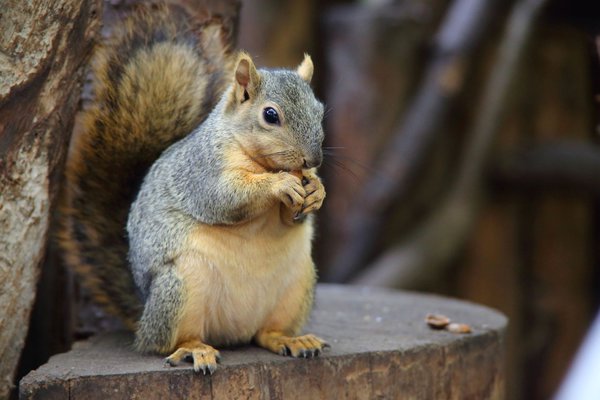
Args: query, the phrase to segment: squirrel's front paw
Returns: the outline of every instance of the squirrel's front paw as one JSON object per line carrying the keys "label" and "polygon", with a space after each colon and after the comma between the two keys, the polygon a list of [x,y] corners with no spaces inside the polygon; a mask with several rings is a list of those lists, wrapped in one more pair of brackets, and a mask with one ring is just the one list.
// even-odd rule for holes
{"label": "squirrel's front paw", "polygon": [[273,191],[276,197],[295,213],[300,212],[305,201],[306,191],[302,184],[301,179],[287,172],[280,172],[278,175],[278,179],[273,186]]}
{"label": "squirrel's front paw", "polygon": [[315,173],[310,173],[303,178],[306,195],[301,211],[295,216],[295,220],[300,220],[310,213],[320,209],[326,196],[325,189],[319,177]]}

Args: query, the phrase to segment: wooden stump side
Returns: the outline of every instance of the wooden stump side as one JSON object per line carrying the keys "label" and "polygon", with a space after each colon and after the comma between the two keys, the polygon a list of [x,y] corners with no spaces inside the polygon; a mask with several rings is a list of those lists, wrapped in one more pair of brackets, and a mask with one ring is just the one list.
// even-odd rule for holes
{"label": "wooden stump side", "polygon": [[[493,310],[473,304],[435,296],[380,289],[335,285],[319,285],[316,296],[316,307],[306,331],[324,338],[333,346],[319,357],[311,359],[296,359],[280,356],[254,346],[220,349],[222,360],[212,377],[194,373],[189,362],[177,367],[167,367],[161,356],[136,354],[131,349],[131,337],[125,334],[107,334],[77,344],[72,351],[52,357],[48,363],[25,377],[20,383],[20,399],[60,399],[64,398],[93,400],[142,398],[229,399],[392,399],[407,398],[430,399],[504,399],[504,332],[506,328],[506,318]],[[424,321],[426,313],[443,313],[454,321],[469,324],[474,331],[469,334],[457,334],[429,328]]]}
{"label": "wooden stump side", "polygon": [[45,253],[51,206],[56,196],[79,95],[82,74],[98,28],[99,0],[76,1],[64,0],[51,2],[35,1],[4,1],[0,10],[0,40],[0,233],[0,307],[3,311],[0,320],[0,398],[7,397],[12,384],[12,379],[28,329],[29,316],[35,295],[40,266]]}

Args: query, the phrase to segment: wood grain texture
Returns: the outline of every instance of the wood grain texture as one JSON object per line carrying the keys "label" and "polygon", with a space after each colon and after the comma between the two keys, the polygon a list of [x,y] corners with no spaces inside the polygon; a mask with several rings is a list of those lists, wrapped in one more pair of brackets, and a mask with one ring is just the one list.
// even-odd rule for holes
{"label": "wood grain texture", "polygon": [[[125,334],[108,334],[77,344],[71,352],[55,356],[48,363],[24,378],[19,386],[21,399],[60,399],[68,396],[72,399],[185,398],[236,399],[388,399],[411,398],[460,399],[502,399],[504,394],[503,339],[507,319],[497,312],[477,305],[435,296],[380,289],[333,285],[322,285],[317,288],[316,305],[311,322],[306,329],[328,340],[333,349],[315,359],[295,359],[279,356],[253,346],[221,350],[222,360],[214,376],[195,375],[189,364],[174,368],[165,367],[161,358],[153,355],[139,355],[130,350],[131,338]],[[425,315],[431,312],[442,313],[454,320],[471,324],[473,334],[459,335],[430,329],[424,322]]]}
{"label": "wood grain texture", "polygon": [[97,10],[100,2],[95,0],[82,1],[64,0],[54,2],[3,0],[0,4],[0,123],[0,279],[2,286],[0,293],[0,307],[3,311],[0,320],[0,399],[7,396],[28,328],[28,322],[40,268],[45,252],[51,207],[57,193],[60,174],[78,102],[82,71],[87,61],[98,26]]}

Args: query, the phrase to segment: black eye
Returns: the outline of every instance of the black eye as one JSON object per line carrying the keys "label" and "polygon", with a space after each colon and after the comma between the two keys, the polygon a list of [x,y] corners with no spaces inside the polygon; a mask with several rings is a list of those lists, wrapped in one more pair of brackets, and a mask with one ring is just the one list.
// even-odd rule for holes
{"label": "black eye", "polygon": [[263,116],[265,121],[270,124],[276,124],[278,125],[280,123],[279,116],[277,112],[274,108],[270,107],[266,107],[263,111]]}

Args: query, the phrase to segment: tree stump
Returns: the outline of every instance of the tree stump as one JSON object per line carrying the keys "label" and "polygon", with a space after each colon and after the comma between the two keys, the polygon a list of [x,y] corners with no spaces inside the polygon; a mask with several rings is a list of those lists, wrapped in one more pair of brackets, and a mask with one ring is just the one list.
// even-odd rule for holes
{"label": "tree stump", "polygon": [[[131,335],[124,333],[105,334],[77,344],[70,352],[54,356],[47,364],[23,378],[20,384],[20,399],[128,399],[132,398],[291,399],[393,399],[408,398],[431,399],[500,399],[504,397],[504,337],[507,321],[503,315],[486,307],[437,296],[396,291],[386,289],[333,285],[320,285],[317,290],[315,311],[306,330],[321,336],[331,344],[331,349],[319,357],[311,359],[297,359],[279,356],[253,346],[221,350],[222,360],[216,373],[210,377],[194,373],[190,364],[177,367],[165,366],[161,357],[137,354],[131,350]],[[429,328],[423,320],[428,313],[444,314],[454,321],[469,324],[473,330],[471,334],[459,334]]]}

